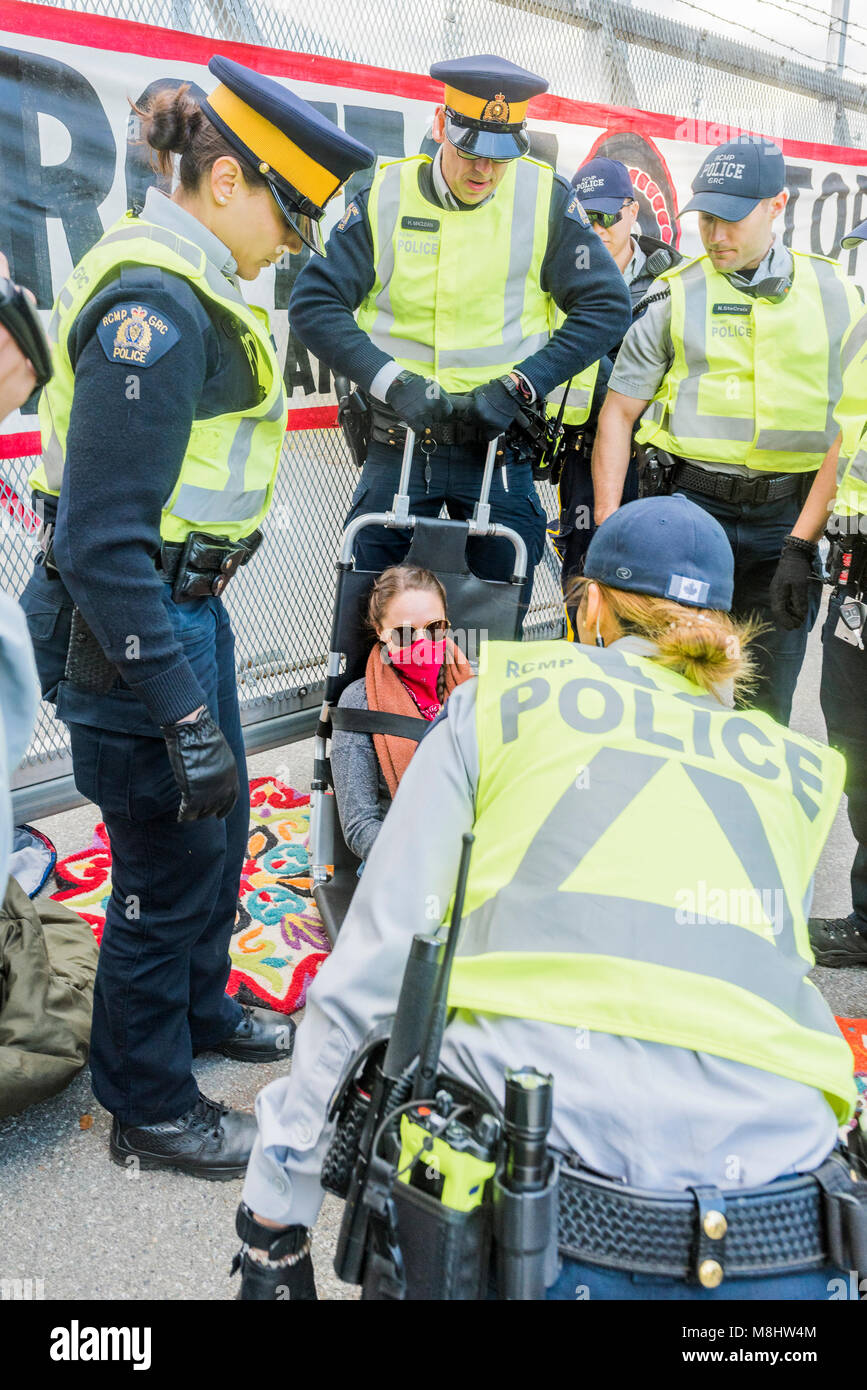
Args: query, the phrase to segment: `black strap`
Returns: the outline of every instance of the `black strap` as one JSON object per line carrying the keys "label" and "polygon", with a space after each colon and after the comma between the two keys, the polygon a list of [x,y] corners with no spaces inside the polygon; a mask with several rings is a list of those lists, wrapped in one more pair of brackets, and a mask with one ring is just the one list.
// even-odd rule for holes
{"label": "black strap", "polygon": [[236,1214],[236,1232],[244,1243],[258,1249],[265,1248],[268,1252],[268,1257],[273,1260],[300,1253],[308,1237],[308,1229],[296,1223],[280,1230],[262,1226],[256,1219],[251,1209],[242,1201]]}
{"label": "black strap", "polygon": [[330,711],[332,728],[339,731],[370,734],[379,733],[408,739],[420,743],[432,724],[421,717],[406,716],[377,710],[347,708],[337,706]]}

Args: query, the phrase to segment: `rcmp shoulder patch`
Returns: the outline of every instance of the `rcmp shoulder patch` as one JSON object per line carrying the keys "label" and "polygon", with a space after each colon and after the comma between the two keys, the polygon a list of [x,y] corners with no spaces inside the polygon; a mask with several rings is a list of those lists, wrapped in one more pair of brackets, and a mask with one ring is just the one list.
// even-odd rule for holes
{"label": "rcmp shoulder patch", "polygon": [[577,192],[572,192],[565,210],[565,216],[577,222],[586,227],[590,227],[590,222],[578,196]]}
{"label": "rcmp shoulder patch", "polygon": [[181,334],[177,327],[163,312],[159,312],[142,303],[129,302],[114,305],[103,317],[96,331],[100,343],[109,361],[140,367],[148,367],[154,364],[179,341]]}
{"label": "rcmp shoulder patch", "polygon": [[337,230],[342,232],[357,222],[362,221],[362,214],[359,205],[354,201],[349,204],[337,225]]}

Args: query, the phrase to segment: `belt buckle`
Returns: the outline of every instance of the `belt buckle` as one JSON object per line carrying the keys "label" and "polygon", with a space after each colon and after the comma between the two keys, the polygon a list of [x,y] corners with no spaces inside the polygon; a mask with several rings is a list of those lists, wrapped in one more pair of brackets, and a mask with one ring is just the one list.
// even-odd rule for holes
{"label": "belt buckle", "polygon": [[823,1198],[829,1259],[837,1268],[855,1270],[859,1276],[867,1276],[867,1202],[861,1200],[852,1192],[823,1190]]}

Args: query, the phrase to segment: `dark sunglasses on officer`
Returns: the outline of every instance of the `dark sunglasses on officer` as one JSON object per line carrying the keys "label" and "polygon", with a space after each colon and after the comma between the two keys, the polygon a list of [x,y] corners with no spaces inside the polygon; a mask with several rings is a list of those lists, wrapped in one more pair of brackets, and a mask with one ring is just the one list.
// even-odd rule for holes
{"label": "dark sunglasses on officer", "polygon": [[586,214],[591,224],[598,224],[608,229],[617,224],[622,218],[624,210],[631,205],[636,200],[632,199],[627,199],[618,211],[611,213],[607,213],[596,210],[585,208]]}

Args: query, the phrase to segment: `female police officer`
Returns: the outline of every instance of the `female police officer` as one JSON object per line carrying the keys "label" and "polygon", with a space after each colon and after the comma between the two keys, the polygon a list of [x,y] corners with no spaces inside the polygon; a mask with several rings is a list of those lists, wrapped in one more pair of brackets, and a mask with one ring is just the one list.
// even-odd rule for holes
{"label": "female police officer", "polygon": [[505,1066],[533,1065],[554,1075],[552,1145],[570,1158],[560,1180],[564,1269],[549,1298],[826,1298],[831,1270],[852,1258],[845,1240],[827,1244],[820,1188],[859,1212],[847,1166],[828,1158],[854,1103],[853,1058],[825,1002],[805,976],[811,964],[805,921],[812,875],[839,800],[843,771],[841,756],[753,711],[734,712],[730,698],[748,670],[741,646],[745,630],[730,619],[734,559],[720,523],[682,496],[629,503],[599,527],[588,550],[577,618],[581,643],[488,644],[479,678],[458,688],[410,764],[375,844],[334,951],[310,991],[289,1077],[270,1084],[257,1097],[259,1128],[239,1212],[245,1297],[312,1296],[303,1240],[322,1199],[317,1175],[329,1136],[326,1109],[337,1074],[370,1026],[393,1012],[412,933],[427,930],[433,904],[442,919],[454,889],[463,831],[476,836],[448,1002],[457,1010],[444,1035],[443,1066],[501,1100]]}
{"label": "female police officer", "polygon": [[110,1154],[215,1179],[240,1173],[251,1147],[252,1118],[201,1097],[191,1069],[193,1053],[209,1047],[241,1060],[264,1061],[288,1054],[291,1029],[227,997],[228,951],[248,830],[248,792],[229,623],[219,596],[234,571],[255,551],[271,498],[285,425],[285,395],[266,312],[247,305],[237,285],[315,237],[325,205],[352,172],[369,164],[374,155],[277,83],[218,56],[209,65],[220,84],[200,107],[184,88],[160,93],[140,119],[165,175],[179,154],[179,184],[171,199],[151,188],[141,217],[127,214],[87,253],[59,294],[52,319],[56,374],[40,405],[44,460],[31,481],[44,509],[46,548],[23,597],[46,696],[69,727],[76,786],[100,807],[111,843],[113,884],[96,982],[91,1058],[95,1095],[114,1116]]}

